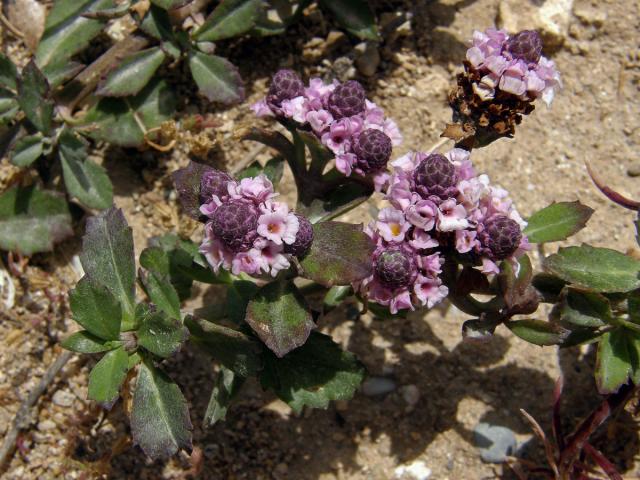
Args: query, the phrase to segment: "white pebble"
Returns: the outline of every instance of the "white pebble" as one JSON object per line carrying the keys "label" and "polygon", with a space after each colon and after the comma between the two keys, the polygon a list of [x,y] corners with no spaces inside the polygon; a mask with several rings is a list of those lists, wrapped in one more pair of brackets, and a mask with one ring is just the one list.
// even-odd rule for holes
{"label": "white pebble", "polygon": [[432,472],[423,461],[415,461],[414,463],[408,464],[398,466],[394,471],[395,477],[396,479],[409,480],[426,480],[430,477]]}

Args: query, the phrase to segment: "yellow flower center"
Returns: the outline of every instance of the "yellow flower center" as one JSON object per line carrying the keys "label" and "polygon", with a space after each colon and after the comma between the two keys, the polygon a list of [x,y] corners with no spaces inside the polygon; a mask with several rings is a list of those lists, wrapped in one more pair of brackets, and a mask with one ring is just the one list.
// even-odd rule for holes
{"label": "yellow flower center", "polygon": [[400,224],[396,223],[392,223],[391,225],[390,223],[390,229],[392,233],[394,236],[398,236],[401,232],[401,228]]}

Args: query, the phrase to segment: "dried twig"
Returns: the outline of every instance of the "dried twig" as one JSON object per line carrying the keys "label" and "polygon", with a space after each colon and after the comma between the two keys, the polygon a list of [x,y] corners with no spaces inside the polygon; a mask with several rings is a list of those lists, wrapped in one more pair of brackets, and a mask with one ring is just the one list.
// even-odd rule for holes
{"label": "dried twig", "polygon": [[24,34],[11,23],[5,16],[1,10],[0,11],[0,21],[15,37],[19,39],[23,39],[24,38]]}
{"label": "dried twig", "polygon": [[4,439],[0,452],[0,470],[9,458],[15,447],[20,430],[27,428],[30,422],[29,419],[31,409],[59,372],[68,362],[74,356],[73,352],[66,351],[61,354],[58,357],[45,373],[38,384],[21,404]]}

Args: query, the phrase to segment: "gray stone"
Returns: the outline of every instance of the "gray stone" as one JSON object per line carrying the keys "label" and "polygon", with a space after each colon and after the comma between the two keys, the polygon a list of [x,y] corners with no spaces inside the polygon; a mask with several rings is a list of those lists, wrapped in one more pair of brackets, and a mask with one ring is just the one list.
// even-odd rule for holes
{"label": "gray stone", "polygon": [[355,47],[356,57],[355,64],[359,72],[363,75],[369,77],[375,74],[380,63],[381,59],[377,44],[373,42],[362,42]]}
{"label": "gray stone", "polygon": [[376,396],[388,394],[396,389],[396,383],[392,380],[388,378],[382,377],[368,377],[363,383],[361,388],[362,392],[365,396]]}
{"label": "gray stone", "polygon": [[59,390],[54,393],[52,399],[53,403],[59,406],[64,407],[68,407],[72,406],[75,398],[74,395],[64,390]]}
{"label": "gray stone", "polygon": [[507,456],[513,455],[517,445],[517,441],[513,432],[508,428],[487,423],[481,422],[474,428],[474,440],[475,446],[479,449],[482,460],[488,463],[501,463],[505,461]]}

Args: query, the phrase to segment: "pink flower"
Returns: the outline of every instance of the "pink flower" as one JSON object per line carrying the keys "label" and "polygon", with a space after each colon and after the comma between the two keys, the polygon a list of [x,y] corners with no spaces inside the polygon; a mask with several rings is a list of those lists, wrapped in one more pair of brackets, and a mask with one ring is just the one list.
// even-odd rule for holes
{"label": "pink flower", "polygon": [[383,125],[383,131],[391,140],[393,146],[397,146],[402,145],[403,137],[395,121],[390,119],[386,119]]}
{"label": "pink flower", "polygon": [[309,82],[309,87],[305,88],[305,95],[312,109],[317,110],[324,108],[326,106],[329,95],[334,89],[338,82],[334,82],[330,84],[326,84],[319,78],[312,78]]}
{"label": "pink flower", "polygon": [[290,262],[283,253],[283,245],[278,245],[263,239],[257,239],[254,245],[254,248],[249,251],[250,255],[254,258],[260,269],[266,273],[270,273],[272,277],[276,277],[279,271],[288,269],[290,266]]}
{"label": "pink flower", "polygon": [[441,280],[436,278],[430,278],[422,276],[418,276],[414,285],[414,292],[416,297],[424,307],[425,304],[427,308],[431,308],[435,305],[443,300],[448,294],[448,288],[442,284]]}
{"label": "pink flower", "polygon": [[403,289],[395,293],[391,298],[389,302],[389,309],[392,314],[397,314],[398,311],[407,309],[414,310],[411,300],[411,296],[408,289]]}
{"label": "pink flower", "polygon": [[411,238],[408,243],[415,249],[418,250],[434,248],[438,247],[439,245],[438,241],[432,237],[422,229],[413,229],[411,236]]}
{"label": "pink flower", "polygon": [[216,274],[219,272],[220,268],[229,269],[231,266],[233,258],[233,253],[219,240],[215,236],[212,231],[210,222],[205,225],[205,232],[204,239],[199,248],[200,253],[204,254],[205,258]]}
{"label": "pink flower", "polygon": [[243,198],[254,202],[258,204],[266,201],[276,196],[273,190],[273,184],[265,175],[261,174],[256,177],[244,178],[238,183],[234,182],[229,182],[228,187],[229,193],[232,198],[237,199]]}
{"label": "pink flower", "polygon": [[469,226],[468,221],[466,218],[467,213],[465,207],[459,204],[453,199],[448,199],[440,204],[438,213],[437,228],[440,231],[446,232],[464,229]]}
{"label": "pink flower", "polygon": [[298,219],[294,213],[289,212],[287,205],[283,203],[272,202],[268,207],[263,208],[263,214],[259,217],[257,230],[258,234],[278,245],[283,243],[292,244],[295,240],[299,225]]}
{"label": "pink flower", "polygon": [[438,217],[438,208],[435,203],[429,200],[420,199],[415,203],[407,207],[405,214],[408,221],[413,225],[426,231],[432,230]]}
{"label": "pink flower", "polygon": [[388,187],[391,176],[386,171],[382,171],[377,173],[373,175],[374,187],[375,192],[381,192]]}
{"label": "pink flower", "polygon": [[274,115],[271,109],[267,104],[265,98],[255,103],[250,106],[251,109],[257,117],[263,117],[274,116]]}
{"label": "pink flower", "polygon": [[346,176],[350,176],[357,161],[357,157],[352,153],[344,153],[336,155],[336,169],[342,173]]}
{"label": "pink flower", "polygon": [[476,239],[477,234],[475,231],[465,230],[458,230],[455,232],[456,236],[456,250],[461,253],[466,253],[470,251],[479,246],[479,242]]}
{"label": "pink flower", "polygon": [[378,215],[378,219],[376,223],[376,228],[383,239],[388,242],[400,242],[404,240],[405,234],[411,226],[406,220],[404,214],[400,211],[389,207],[381,210]]}
{"label": "pink flower", "polygon": [[238,275],[241,273],[245,273],[251,275],[257,274],[260,270],[260,265],[256,257],[252,252],[254,251],[252,250],[246,252],[241,252],[235,255],[232,261],[231,271],[234,275]]}
{"label": "pink flower", "polygon": [[281,106],[282,111],[287,118],[291,118],[295,121],[299,123],[306,123],[306,116],[309,110],[307,100],[303,96],[299,96],[289,100],[283,100]]}
{"label": "pink flower", "polygon": [[352,127],[351,122],[349,118],[344,118],[332,123],[328,132],[324,133],[321,138],[322,143],[330,149],[335,155],[348,153],[351,147]]}
{"label": "pink flower", "polygon": [[422,271],[424,271],[426,276],[431,277],[436,277],[442,272],[441,268],[444,263],[444,259],[439,253],[435,253],[427,256],[418,256],[418,265]]}
{"label": "pink flower", "polygon": [[308,112],[306,116],[306,121],[309,123],[316,134],[320,134],[324,132],[331,124],[334,120],[330,112],[323,109]]}
{"label": "pink flower", "polygon": [[210,217],[212,217],[214,213],[218,206],[222,203],[218,197],[214,195],[212,200],[209,202],[201,205],[200,208],[200,212],[204,215]]}

